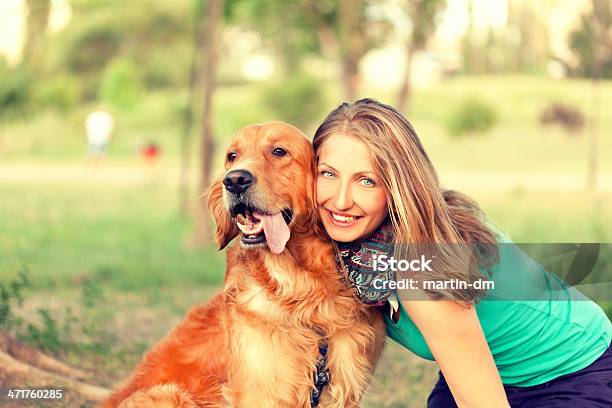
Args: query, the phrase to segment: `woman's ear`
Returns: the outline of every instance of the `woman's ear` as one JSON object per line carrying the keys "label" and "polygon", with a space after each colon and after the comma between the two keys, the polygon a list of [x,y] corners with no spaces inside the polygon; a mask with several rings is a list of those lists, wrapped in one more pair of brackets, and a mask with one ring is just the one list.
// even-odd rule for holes
{"label": "woman's ear", "polygon": [[218,249],[221,250],[226,247],[231,240],[236,237],[239,231],[235,222],[232,221],[226,208],[223,202],[223,185],[221,180],[216,180],[210,187],[207,193],[208,197],[207,202],[209,210],[215,220],[216,228],[215,237],[218,245]]}

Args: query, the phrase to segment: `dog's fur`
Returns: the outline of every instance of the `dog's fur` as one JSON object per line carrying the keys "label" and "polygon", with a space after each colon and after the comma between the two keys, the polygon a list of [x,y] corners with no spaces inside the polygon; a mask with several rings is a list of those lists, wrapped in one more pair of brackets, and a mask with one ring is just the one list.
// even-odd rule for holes
{"label": "dog's fur", "polygon": [[[311,145],[301,132],[288,124],[274,122],[249,126],[238,132],[227,151],[237,153],[236,160],[225,162],[225,172],[238,169],[251,171],[255,179],[250,196],[251,204],[271,214],[288,208],[293,215],[288,225],[292,234],[283,252],[275,256],[266,246],[251,247],[235,244],[228,249],[224,290],[206,303],[191,309],[185,320],[147,354],[126,383],[105,402],[104,407],[265,407],[309,408],[321,332],[328,344],[328,365],[331,379],[321,395],[319,407],[357,407],[368,385],[384,342],[384,323],[376,310],[360,303],[336,271],[332,243],[320,231],[314,201],[314,159]],[[217,224],[216,237],[221,250],[240,233],[231,215],[231,195],[218,180],[210,188],[208,204]],[[280,158],[270,152],[279,146],[288,153]]]}

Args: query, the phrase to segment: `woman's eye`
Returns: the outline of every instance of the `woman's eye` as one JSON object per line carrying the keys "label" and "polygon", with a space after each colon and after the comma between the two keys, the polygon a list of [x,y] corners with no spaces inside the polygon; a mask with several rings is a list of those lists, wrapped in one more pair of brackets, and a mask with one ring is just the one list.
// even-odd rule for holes
{"label": "woman's eye", "polygon": [[234,161],[236,157],[236,153],[234,152],[232,152],[227,155],[227,160],[228,162],[232,162]]}
{"label": "woman's eye", "polygon": [[371,179],[367,178],[363,178],[362,180],[361,178],[361,184],[367,187],[372,187],[376,185],[376,183]]}
{"label": "woman's eye", "polygon": [[278,156],[283,156],[287,154],[286,150],[285,150],[281,148],[275,148],[272,152],[273,155]]}
{"label": "woman's eye", "polygon": [[324,170],[319,173],[325,178],[331,179],[335,176],[334,175],[332,172],[325,170]]}

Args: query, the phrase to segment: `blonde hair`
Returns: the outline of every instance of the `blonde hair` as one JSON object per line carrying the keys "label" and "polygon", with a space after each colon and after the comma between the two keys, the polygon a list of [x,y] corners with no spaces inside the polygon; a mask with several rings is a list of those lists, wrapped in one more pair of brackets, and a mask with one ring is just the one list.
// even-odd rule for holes
{"label": "blonde hair", "polygon": [[[471,282],[481,276],[478,266],[488,268],[498,261],[498,252],[495,235],[486,225],[484,213],[474,201],[465,195],[456,191],[442,189],[435,170],[414,129],[407,119],[395,108],[372,99],[362,99],[352,104],[344,103],[330,113],[317,129],[312,142],[317,159],[322,145],[331,135],[339,133],[356,137],[370,148],[373,167],[377,177],[381,180],[386,192],[389,215],[395,244],[422,244],[436,254],[435,270],[411,278],[434,280],[446,280],[455,279]],[[426,291],[429,296],[436,299],[446,297],[472,305],[487,292],[469,287],[468,289],[440,291]],[[415,249],[414,245],[395,245],[395,256],[399,259],[409,259]],[[467,247],[471,248],[468,258],[459,253]],[[459,245],[440,245],[436,244],[463,244]]]}

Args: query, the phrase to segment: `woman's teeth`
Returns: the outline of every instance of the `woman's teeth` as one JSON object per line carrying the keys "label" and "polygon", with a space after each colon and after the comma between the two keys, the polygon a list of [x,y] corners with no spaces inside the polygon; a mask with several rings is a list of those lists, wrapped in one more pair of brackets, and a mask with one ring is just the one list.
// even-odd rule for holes
{"label": "woman's teeth", "polygon": [[338,221],[345,222],[352,222],[356,220],[356,217],[352,216],[347,217],[345,216],[339,215],[332,212],[331,214],[334,219]]}

